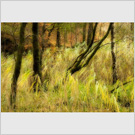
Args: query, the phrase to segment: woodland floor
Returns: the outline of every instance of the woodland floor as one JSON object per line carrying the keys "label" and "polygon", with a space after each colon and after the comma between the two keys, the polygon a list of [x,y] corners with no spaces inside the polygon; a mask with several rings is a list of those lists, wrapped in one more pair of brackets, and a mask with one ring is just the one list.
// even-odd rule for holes
{"label": "woodland floor", "polygon": [[[44,80],[43,86],[41,87],[41,91],[33,93],[32,90],[33,83],[32,82],[32,77],[33,72],[32,70],[33,66],[32,59],[32,53],[30,52],[26,55],[23,56],[22,66],[21,71],[18,82],[17,93],[16,110],[10,110],[9,100],[11,88],[11,81],[14,69],[15,62],[13,54],[4,58],[2,53],[1,60],[1,112],[10,112],[14,111],[19,112],[133,112],[134,110],[134,46],[132,43],[130,47],[125,46],[123,42],[120,42],[117,46],[116,60],[117,62],[117,71],[118,79],[117,83],[113,87],[112,82],[111,53],[110,46],[106,46],[99,50],[87,67],[84,68],[80,71],[69,77],[65,84],[62,83],[62,79],[65,77],[66,70],[72,63],[75,59],[83,50],[80,43],[80,47],[63,49],[62,47],[60,51],[48,49],[44,52],[42,72]],[[115,88],[114,92],[112,93],[109,91]],[[122,83],[132,81],[124,85]],[[57,85],[60,87],[53,87]],[[119,86],[119,88],[115,89],[116,87]]]}

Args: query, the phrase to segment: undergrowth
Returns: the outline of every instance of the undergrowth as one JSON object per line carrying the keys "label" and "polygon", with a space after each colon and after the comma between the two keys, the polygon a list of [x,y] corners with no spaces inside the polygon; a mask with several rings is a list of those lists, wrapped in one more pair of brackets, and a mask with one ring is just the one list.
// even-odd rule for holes
{"label": "undergrowth", "polygon": [[[49,48],[44,52],[43,61],[42,71],[44,83],[41,87],[39,92],[32,92],[32,88],[33,84],[32,79],[33,70],[32,72],[33,65],[32,60],[33,62],[32,54],[31,52],[23,56],[22,66],[21,69],[21,73],[19,77],[17,91],[16,112],[133,112],[134,110],[134,48],[132,43],[130,47],[126,46],[124,42],[120,42],[116,48],[116,58],[117,64],[116,64],[118,79],[119,79],[115,85],[112,85],[112,67],[111,69],[112,62],[111,57],[110,46],[106,46],[99,50],[87,67],[84,68],[73,75],[73,76],[69,75],[67,80],[63,84],[63,78],[65,77],[66,69],[72,64],[75,59],[84,49],[81,45],[78,48],[79,44],[75,49],[71,48],[61,49],[61,51],[57,51],[57,48],[54,53]],[[10,108],[9,100],[11,88],[11,83],[15,62],[13,54],[5,58],[2,53],[1,60],[1,112],[13,112]],[[124,82],[130,82],[128,83],[124,85]],[[114,92],[110,93],[113,88]]]}

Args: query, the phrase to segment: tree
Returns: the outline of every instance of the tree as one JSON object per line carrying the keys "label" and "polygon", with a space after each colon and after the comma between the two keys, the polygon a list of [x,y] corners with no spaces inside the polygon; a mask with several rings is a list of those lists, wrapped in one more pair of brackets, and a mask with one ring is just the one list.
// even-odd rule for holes
{"label": "tree", "polygon": [[99,35],[99,39],[102,35],[102,22],[100,25]]}
{"label": "tree", "polygon": [[130,27],[131,31],[134,30],[134,23],[130,23]]}
{"label": "tree", "polygon": [[38,23],[33,23],[32,29],[33,35],[33,66],[34,76],[33,74],[34,78],[34,91],[35,93],[37,89],[37,85],[38,85],[40,81],[42,81],[41,67],[40,62],[40,51],[38,41]]}
{"label": "tree", "polygon": [[107,37],[111,29],[112,24],[110,22],[108,29],[106,33],[103,37],[96,45],[96,47],[95,45],[93,49],[92,47],[94,42],[96,31],[96,30],[98,23],[95,23],[95,25],[92,34],[93,32],[91,42],[89,43],[86,50],[76,58],[75,62],[67,69],[67,76],[69,72],[71,75],[78,71],[84,67],[88,65],[89,62],[93,57],[96,53],[100,47],[100,46],[102,43]]}
{"label": "tree", "polygon": [[83,26],[83,43],[86,39],[86,23],[84,23]]}
{"label": "tree", "polygon": [[42,68],[42,59],[44,51],[45,43],[44,37],[45,38],[46,27],[45,22],[42,27],[42,39],[41,43],[42,41],[41,45],[42,45],[40,56],[40,64]]}
{"label": "tree", "polygon": [[64,48],[65,48],[67,41],[67,29],[65,25],[64,32]]}
{"label": "tree", "polygon": [[57,47],[61,47],[60,42],[60,24],[58,22],[57,27],[57,32],[56,41],[56,45]]}
{"label": "tree", "polygon": [[75,35],[76,45],[78,41],[77,36],[78,38],[78,32],[77,34],[78,30],[77,32],[78,26],[77,22],[75,25]]}
{"label": "tree", "polygon": [[112,68],[113,72],[112,70],[113,80],[113,84],[115,84],[117,80],[116,66],[116,57],[114,51],[114,23],[110,23],[112,24],[111,29],[111,47],[112,61]]}
{"label": "tree", "polygon": [[48,41],[52,33],[55,28],[55,25],[57,24],[54,23],[53,22],[47,30],[48,32]]}
{"label": "tree", "polygon": [[[14,54],[14,58],[16,61],[15,53],[12,52],[18,51],[17,50],[17,49],[19,42],[18,43],[19,37],[18,38],[19,33],[18,30],[20,29],[20,25],[17,23],[3,23],[1,30],[2,33],[1,34],[2,51],[4,51],[4,56],[7,56],[7,52],[9,53],[13,53]],[[10,42],[9,45],[11,49],[11,51],[8,46],[7,48],[7,43]]]}
{"label": "tree", "polygon": [[73,44],[72,39],[73,39],[72,36],[73,35],[72,32],[72,23],[70,23],[70,29],[71,37],[70,35],[71,46],[71,48]]}
{"label": "tree", "polygon": [[20,33],[20,42],[18,47],[17,58],[15,65],[15,67],[12,80],[11,87],[10,102],[11,107],[14,109],[15,109],[16,105],[15,106],[16,100],[17,86],[17,81],[20,74],[22,59],[22,57],[24,49],[24,42],[25,42],[24,38],[25,28],[27,23],[23,23],[21,24]]}
{"label": "tree", "polygon": [[88,30],[87,41],[87,45],[89,45],[92,39],[93,26],[93,23],[89,23],[88,26]]}

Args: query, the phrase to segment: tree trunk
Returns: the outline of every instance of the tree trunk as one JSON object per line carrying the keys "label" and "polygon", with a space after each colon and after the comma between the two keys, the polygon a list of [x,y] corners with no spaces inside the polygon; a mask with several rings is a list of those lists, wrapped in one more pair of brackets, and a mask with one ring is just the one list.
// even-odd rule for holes
{"label": "tree trunk", "polygon": [[59,27],[60,24],[58,22],[57,27],[57,32],[56,45],[57,47],[61,47],[60,42],[60,27],[59,29],[60,25]]}
{"label": "tree trunk", "polygon": [[34,92],[39,91],[39,89],[37,89],[37,85],[39,85],[39,84],[42,79],[41,71],[40,58],[40,51],[38,43],[38,23],[33,23],[32,29],[33,33],[33,64],[34,78]]}
{"label": "tree trunk", "polygon": [[117,80],[116,66],[116,57],[114,51],[114,23],[112,23],[111,32],[111,47],[112,61],[112,72],[113,80],[113,84],[115,84]]}
{"label": "tree trunk", "polygon": [[10,104],[13,109],[15,109],[16,105],[16,100],[17,86],[17,81],[20,73],[22,60],[22,57],[24,49],[24,40],[25,42],[24,38],[25,28],[27,23],[23,23],[21,24],[20,33],[20,42],[18,47],[17,58],[15,65],[15,67],[12,80],[11,89],[10,100]]}
{"label": "tree trunk", "polygon": [[73,74],[78,71],[83,67],[83,61],[84,63],[86,62],[82,60],[85,59],[90,52],[89,51],[93,44],[96,32],[96,30],[98,23],[96,23],[94,27],[93,33],[91,34],[93,34],[91,42],[87,47],[87,48],[83,53],[78,56],[72,66],[67,69],[67,75],[69,71],[71,74]]}
{"label": "tree trunk", "polygon": [[48,31],[48,42],[49,40],[49,39],[52,33],[55,28],[55,23],[51,24],[52,28]]}
{"label": "tree trunk", "polygon": [[77,36],[78,36],[77,33],[77,29],[78,25],[76,23],[75,26],[75,33],[76,45],[78,41]]}
{"label": "tree trunk", "polygon": [[132,31],[134,27],[133,28],[134,24],[135,23],[130,23],[130,27],[131,31]]}
{"label": "tree trunk", "polygon": [[70,39],[71,41],[71,48],[72,46],[72,24],[70,22],[70,31],[71,35]]}
{"label": "tree trunk", "polygon": [[87,41],[87,45],[89,45],[91,43],[93,30],[93,23],[89,23],[88,26],[88,30]]}
{"label": "tree trunk", "polygon": [[101,34],[102,30],[102,24],[101,22],[99,34],[99,39],[102,35],[102,32]]}
{"label": "tree trunk", "polygon": [[67,30],[65,26],[64,33],[64,50],[67,42]]}
{"label": "tree trunk", "polygon": [[44,22],[42,29],[42,44],[41,42],[42,46],[40,57],[40,64],[42,69],[42,60],[44,51],[45,43],[44,45],[45,42],[44,37],[45,39],[45,35],[46,27],[45,29],[45,24]]}
{"label": "tree trunk", "polygon": [[107,37],[111,29],[111,24],[112,26],[111,22],[106,33],[102,39],[98,42],[95,48],[91,49],[91,48],[93,45],[95,37],[97,25],[99,23],[96,23],[93,30],[92,37],[91,41],[86,50],[76,58],[75,62],[67,69],[67,72],[66,76],[67,78],[69,72],[71,75],[78,71],[84,67],[86,67],[90,61],[94,56],[100,47],[100,46],[102,43]]}
{"label": "tree trunk", "polygon": [[83,43],[86,39],[86,23],[84,23],[83,26]]}

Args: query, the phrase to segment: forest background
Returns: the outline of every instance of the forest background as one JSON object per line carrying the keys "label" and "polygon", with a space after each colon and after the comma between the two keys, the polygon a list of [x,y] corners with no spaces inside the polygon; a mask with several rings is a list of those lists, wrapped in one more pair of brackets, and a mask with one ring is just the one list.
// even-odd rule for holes
{"label": "forest background", "polygon": [[1,99],[2,107],[2,112],[14,111],[21,112],[96,112],[133,112],[134,104],[134,42],[134,23],[21,23],[2,23],[1,38],[2,43],[1,47],[2,53],[2,61],[1,59],[2,70],[1,74],[2,80],[1,84],[2,100]]}

